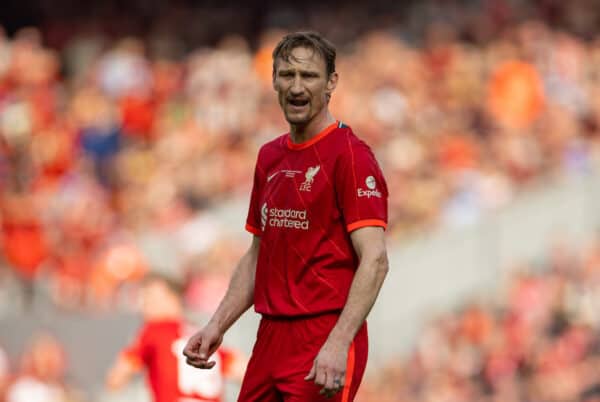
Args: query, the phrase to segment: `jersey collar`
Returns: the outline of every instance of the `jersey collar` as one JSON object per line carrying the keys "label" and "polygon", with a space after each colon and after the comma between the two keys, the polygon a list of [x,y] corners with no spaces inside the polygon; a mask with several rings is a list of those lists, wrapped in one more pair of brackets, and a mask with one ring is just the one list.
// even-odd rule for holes
{"label": "jersey collar", "polygon": [[305,149],[311,146],[325,137],[337,128],[341,126],[341,124],[338,120],[327,127],[310,139],[304,142],[300,143],[295,143],[291,140],[291,136],[289,133],[286,138],[287,147],[292,150],[300,150]]}

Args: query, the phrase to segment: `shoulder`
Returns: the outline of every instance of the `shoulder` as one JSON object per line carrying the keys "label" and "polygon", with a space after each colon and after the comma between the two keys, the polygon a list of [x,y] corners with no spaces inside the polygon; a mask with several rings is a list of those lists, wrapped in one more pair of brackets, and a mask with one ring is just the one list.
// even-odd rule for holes
{"label": "shoulder", "polygon": [[339,152],[339,157],[343,160],[349,159],[350,160],[358,155],[365,155],[372,156],[373,153],[369,145],[357,136],[350,126],[340,123],[340,127],[336,131],[335,141],[336,141]]}
{"label": "shoulder", "polygon": [[259,171],[266,171],[270,165],[281,158],[285,155],[285,142],[288,134],[283,134],[272,140],[262,145],[259,150],[257,157],[256,165]]}
{"label": "shoulder", "polygon": [[271,155],[281,153],[285,148],[286,141],[288,134],[282,134],[274,139],[265,143],[260,147],[259,152],[259,158],[263,157],[267,157]]}

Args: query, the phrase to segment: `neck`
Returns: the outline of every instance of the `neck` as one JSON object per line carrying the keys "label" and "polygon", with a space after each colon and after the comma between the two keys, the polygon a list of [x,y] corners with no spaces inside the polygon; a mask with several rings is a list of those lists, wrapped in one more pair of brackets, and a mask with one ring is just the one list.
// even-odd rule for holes
{"label": "neck", "polygon": [[324,108],[324,113],[320,113],[311,120],[305,124],[290,124],[290,135],[293,143],[302,143],[310,140],[328,126],[332,124],[337,120],[330,114],[328,110]]}

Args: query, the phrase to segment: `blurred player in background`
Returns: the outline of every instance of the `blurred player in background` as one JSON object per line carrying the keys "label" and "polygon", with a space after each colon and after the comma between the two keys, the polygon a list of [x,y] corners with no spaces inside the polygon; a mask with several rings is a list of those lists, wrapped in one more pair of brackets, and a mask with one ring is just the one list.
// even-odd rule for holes
{"label": "blurred player in background", "polygon": [[14,380],[10,384],[7,391],[6,402],[63,402],[79,400],[71,389],[67,385],[65,379],[67,364],[66,354],[62,343],[52,334],[44,331],[33,334],[21,358],[21,367]]}
{"label": "blurred player in background", "polygon": [[215,366],[213,370],[198,370],[186,364],[182,352],[187,339],[193,332],[193,328],[185,322],[181,297],[183,288],[176,282],[163,276],[153,274],[145,277],[142,288],[142,314],[145,322],[132,344],[120,354],[108,374],[106,381],[108,388],[114,390],[121,388],[135,375],[145,369],[149,386],[155,402],[218,402],[222,400],[225,384],[225,378],[241,378],[245,364],[239,356],[231,350],[220,348],[215,354]]}
{"label": "blurred player in background", "polygon": [[381,171],[369,147],[355,136],[351,129],[330,114],[328,104],[338,81],[335,65],[336,50],[330,42],[315,32],[299,32],[284,36],[273,52],[273,85],[291,131],[262,146],[258,156],[246,228],[254,236],[251,246],[236,268],[225,296],[209,323],[189,341],[184,352],[190,365],[207,369],[217,364],[210,356],[217,350],[227,329],[253,304],[262,317],[255,345],[240,392],[239,401],[248,402],[291,401],[306,402],[332,400],[344,402],[353,400],[366,367],[368,348],[366,318],[375,301],[388,269],[384,232],[387,222],[387,187]]}

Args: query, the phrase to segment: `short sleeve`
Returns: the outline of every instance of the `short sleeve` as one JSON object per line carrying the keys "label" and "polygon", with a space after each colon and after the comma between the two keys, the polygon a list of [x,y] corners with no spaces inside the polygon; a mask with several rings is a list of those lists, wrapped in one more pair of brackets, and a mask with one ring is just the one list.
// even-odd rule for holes
{"label": "short sleeve", "polygon": [[362,227],[371,226],[387,227],[388,214],[387,210],[388,190],[383,174],[370,148],[362,142],[351,143],[349,138],[344,151],[339,157],[336,173],[336,179],[337,201],[341,208],[347,231],[351,232]]}
{"label": "short sleeve", "polygon": [[245,228],[249,232],[255,235],[259,236],[262,234],[261,213],[260,201],[262,188],[262,183],[265,181],[262,177],[260,165],[260,152],[256,164],[254,174],[253,185]]}

